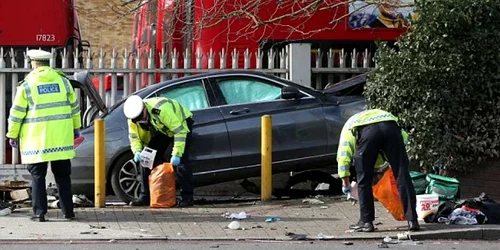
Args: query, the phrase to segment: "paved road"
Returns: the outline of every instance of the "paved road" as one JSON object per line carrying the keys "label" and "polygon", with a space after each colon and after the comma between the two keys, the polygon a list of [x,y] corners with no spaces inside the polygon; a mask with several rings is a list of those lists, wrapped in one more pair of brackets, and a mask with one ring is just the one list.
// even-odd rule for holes
{"label": "paved road", "polygon": [[[106,250],[123,249],[140,250],[144,249],[153,250],[160,250],[171,249],[180,250],[184,249],[189,250],[205,249],[214,250],[247,250],[254,249],[293,250],[297,249],[306,250],[327,250],[338,249],[361,250],[380,249],[378,241],[353,242],[353,244],[347,246],[341,241],[323,241],[283,242],[264,242],[260,241],[230,242],[218,242],[210,241],[190,242],[168,241],[142,241],[138,242],[124,241],[119,241],[111,243],[73,242],[72,243],[64,242],[51,244],[45,243],[38,243],[26,244],[18,243],[4,244],[0,245],[0,249],[19,250],[32,250],[34,247],[39,250],[65,249],[78,250],[95,250],[93,249]],[[418,243],[416,242],[410,242],[388,245],[389,249],[418,250],[443,250],[447,249],[466,250],[494,250],[498,249],[499,241],[476,241],[472,242],[458,241],[423,241]]]}

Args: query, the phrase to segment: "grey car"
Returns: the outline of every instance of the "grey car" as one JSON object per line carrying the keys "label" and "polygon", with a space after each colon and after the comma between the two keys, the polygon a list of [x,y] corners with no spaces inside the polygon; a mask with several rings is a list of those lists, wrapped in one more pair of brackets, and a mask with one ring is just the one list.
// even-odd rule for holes
{"label": "grey car", "polygon": [[[143,98],[160,96],[175,99],[191,110],[194,116],[193,139],[190,154],[194,175],[194,186],[198,187],[228,181],[260,176],[260,157],[261,117],[267,114],[272,116],[273,151],[272,158],[273,173],[293,171],[301,171],[336,165],[336,154],[340,132],[344,123],[350,116],[364,108],[365,101],[361,94],[364,83],[342,84],[320,91],[305,87],[272,75],[250,71],[226,71],[222,72],[200,74],[162,82],[143,89],[135,93]],[[126,203],[138,196],[140,182],[137,166],[131,160],[133,156],[129,144],[127,122],[123,112],[123,100],[107,109],[98,104],[86,114],[86,118],[95,119],[100,108],[106,127],[106,177],[108,194],[113,193]],[[81,136],[76,145],[76,157],[72,161],[72,172],[73,192],[93,197],[94,187],[94,128],[92,123],[81,131]]]}

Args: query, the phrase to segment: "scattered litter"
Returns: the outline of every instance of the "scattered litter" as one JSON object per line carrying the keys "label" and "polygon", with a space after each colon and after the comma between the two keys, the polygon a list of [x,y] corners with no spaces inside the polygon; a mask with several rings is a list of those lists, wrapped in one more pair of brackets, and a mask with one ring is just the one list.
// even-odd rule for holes
{"label": "scattered litter", "polygon": [[353,242],[343,242],[344,245],[353,245]]}
{"label": "scattered litter", "polygon": [[98,234],[98,232],[92,231],[84,231],[80,232],[80,234]]}
{"label": "scattered litter", "polygon": [[240,229],[240,223],[237,221],[232,221],[231,224],[230,222],[228,226],[227,226],[229,229],[236,230]]}
{"label": "scattered litter", "polygon": [[140,229],[141,232],[148,232],[148,230],[144,229]]}
{"label": "scattered litter", "polygon": [[106,227],[104,226],[97,226],[89,224],[90,228],[93,229],[106,229]]}
{"label": "scattered litter", "polygon": [[326,235],[322,233],[319,233],[317,237],[319,239],[326,239],[324,240],[330,239],[334,239],[335,237],[330,235]]}
{"label": "scattered litter", "polygon": [[264,228],[262,226],[258,225],[257,226],[253,226],[251,227],[252,229],[259,228]]}
{"label": "scattered litter", "polygon": [[389,246],[385,243],[381,243],[377,245],[379,246],[377,247],[382,248],[389,248]]}
{"label": "scattered litter", "polygon": [[179,232],[178,231],[177,236],[180,236],[184,234],[180,232]]}
{"label": "scattered litter", "polygon": [[51,202],[48,204],[49,209],[50,208],[56,209],[60,208],[60,204],[59,200],[56,200]]}
{"label": "scattered litter", "polygon": [[83,195],[73,195],[72,200],[75,205],[75,206],[80,207],[90,207],[94,206],[92,202],[86,196],[82,194]]}
{"label": "scattered litter", "polygon": [[387,236],[383,239],[383,243],[390,244],[397,244],[401,242],[399,240],[395,240],[388,236]]}
{"label": "scattered litter", "polygon": [[324,202],[318,199],[305,199],[301,202],[303,203],[314,204],[324,204]]}
{"label": "scattered litter", "polygon": [[266,218],[265,222],[271,223],[272,222],[281,221],[281,219],[276,217],[268,217],[270,218]]}
{"label": "scattered litter", "polygon": [[353,233],[356,231],[354,230],[350,229],[345,231],[346,235],[348,233]]}
{"label": "scattered litter", "polygon": [[307,235],[305,234],[296,234],[291,232],[287,232],[286,231],[285,236],[289,236],[292,240],[304,240],[308,239]]}
{"label": "scattered litter", "polygon": [[276,228],[272,227],[271,226],[270,230],[278,230]]}
{"label": "scattered litter", "polygon": [[12,212],[11,208],[7,207],[8,208],[1,209],[0,212],[0,216],[6,216],[11,214]]}
{"label": "scattered litter", "polygon": [[213,245],[215,246],[210,246],[210,248],[219,248],[219,245]]}
{"label": "scattered litter", "polygon": [[328,206],[320,206],[320,209],[328,209],[330,207]]}
{"label": "scattered litter", "polygon": [[380,222],[378,222],[373,225],[382,225],[384,223]]}
{"label": "scattered litter", "polygon": [[112,239],[108,241],[111,243],[113,243],[117,241],[113,239]]}
{"label": "scattered litter", "polygon": [[23,189],[15,190],[10,192],[10,196],[14,203],[21,202],[28,200],[32,198],[32,196],[29,188],[25,188],[27,189]]}
{"label": "scattered litter", "polygon": [[248,217],[246,213],[247,212],[241,212],[239,213],[230,213],[232,214],[226,213],[222,215],[222,216],[229,219],[236,219],[240,220],[245,219]]}
{"label": "scattered litter", "polygon": [[411,240],[410,236],[411,235],[407,232],[403,233],[398,233],[397,236],[398,240]]}

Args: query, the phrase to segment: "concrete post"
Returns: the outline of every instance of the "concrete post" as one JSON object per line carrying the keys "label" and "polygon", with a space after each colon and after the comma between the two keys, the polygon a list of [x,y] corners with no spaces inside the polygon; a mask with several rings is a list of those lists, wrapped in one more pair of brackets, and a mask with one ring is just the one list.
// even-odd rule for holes
{"label": "concrete post", "polygon": [[296,83],[307,87],[311,87],[311,44],[307,43],[291,43],[289,46],[289,51],[290,55],[289,57],[290,61],[289,66],[290,80]]}

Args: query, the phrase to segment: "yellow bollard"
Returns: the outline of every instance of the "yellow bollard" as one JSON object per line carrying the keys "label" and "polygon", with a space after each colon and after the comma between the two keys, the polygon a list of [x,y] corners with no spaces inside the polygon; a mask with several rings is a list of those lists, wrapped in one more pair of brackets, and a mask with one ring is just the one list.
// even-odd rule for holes
{"label": "yellow bollard", "polygon": [[95,185],[95,207],[100,208],[105,207],[106,190],[105,177],[105,123],[103,119],[96,119],[94,123],[95,133],[95,144],[94,153]]}
{"label": "yellow bollard", "polygon": [[271,200],[272,188],[272,119],[270,115],[264,115],[261,119],[261,201],[267,201]]}

